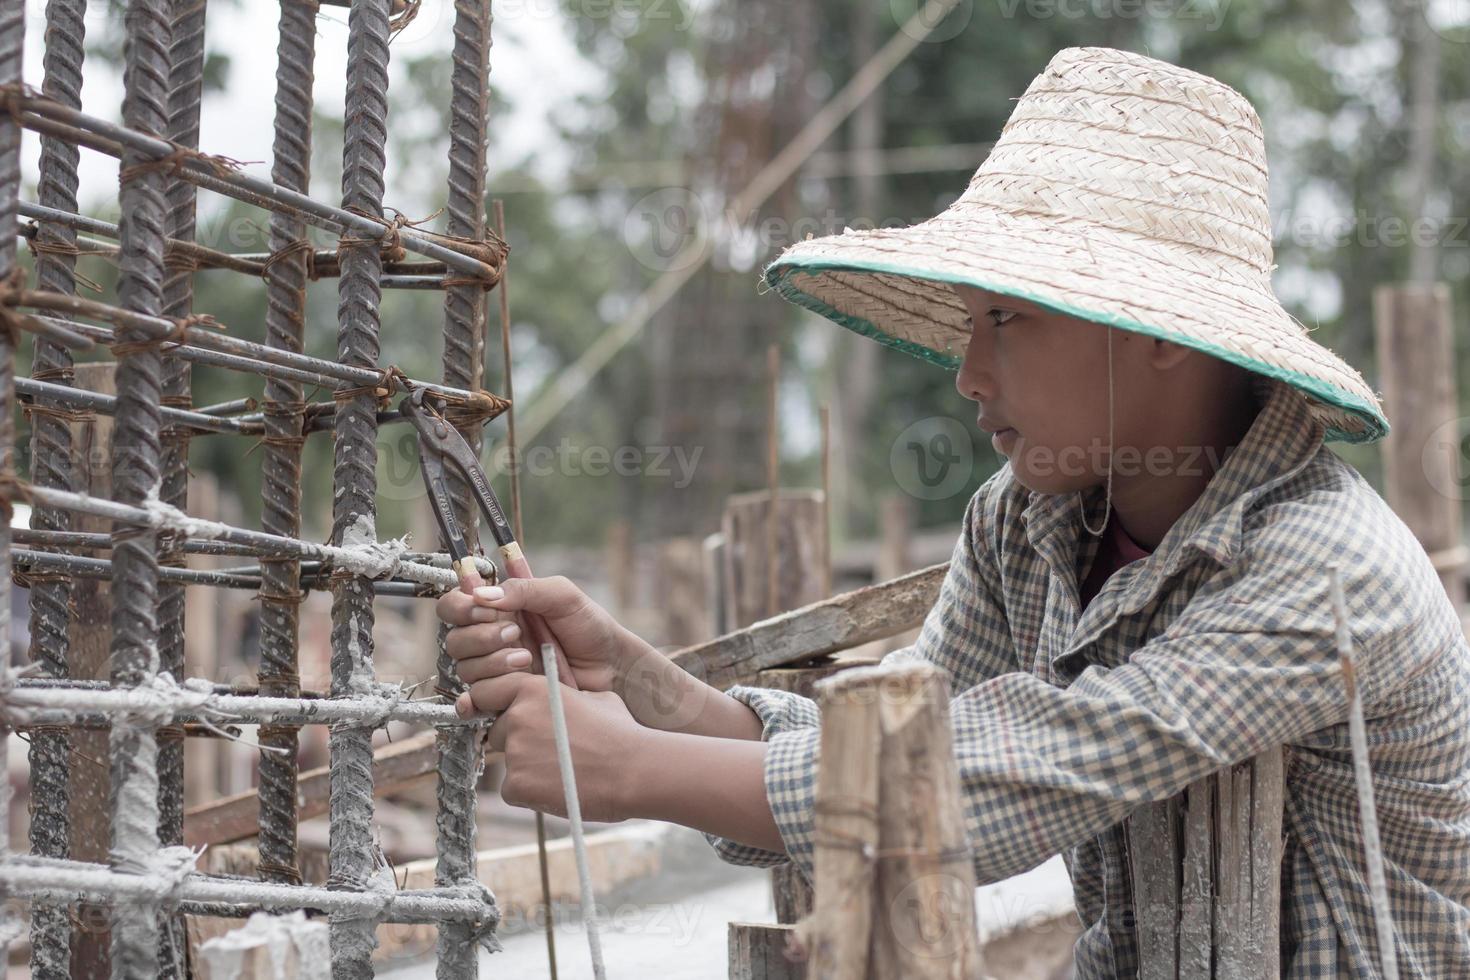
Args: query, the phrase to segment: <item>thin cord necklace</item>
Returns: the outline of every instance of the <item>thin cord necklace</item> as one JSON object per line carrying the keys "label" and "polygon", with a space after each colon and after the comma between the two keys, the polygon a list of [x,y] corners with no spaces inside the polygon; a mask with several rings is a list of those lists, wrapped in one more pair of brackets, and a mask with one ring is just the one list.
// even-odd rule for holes
{"label": "thin cord necklace", "polygon": [[1082,503],[1082,494],[1078,495],[1078,505],[1083,525],[1087,531],[1095,536],[1101,536],[1106,529],[1111,510],[1111,496],[1113,477],[1112,457],[1114,436],[1114,381],[1112,351],[1112,339],[1115,327],[1104,327],[1107,331],[1109,394],[1109,418],[1108,467],[1105,496],[1105,506],[1102,527],[1095,530],[1087,523],[1085,508]]}

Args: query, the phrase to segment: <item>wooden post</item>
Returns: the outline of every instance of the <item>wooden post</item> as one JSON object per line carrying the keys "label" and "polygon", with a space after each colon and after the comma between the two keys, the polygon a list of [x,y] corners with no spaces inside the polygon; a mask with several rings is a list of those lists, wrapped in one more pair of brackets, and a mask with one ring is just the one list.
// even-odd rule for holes
{"label": "wooden post", "polygon": [[799,980],[807,976],[805,963],[787,958],[785,951],[793,926],[735,922],[729,922],[729,980]]}
{"label": "wooden post", "polygon": [[1467,555],[1461,540],[1461,505],[1470,489],[1470,473],[1462,473],[1462,448],[1455,374],[1452,320],[1448,287],[1444,283],[1383,285],[1374,290],[1375,335],[1384,405],[1393,432],[1381,443],[1386,500],[1431,556],[1455,609],[1466,602],[1465,568]]}
{"label": "wooden post", "polygon": [[812,916],[797,929],[810,956],[812,977],[945,979],[983,975],[974,903],[975,879],[949,725],[949,688],[941,671],[925,663],[847,669],[817,685],[823,710],[822,757],[816,799],[816,906]]}
{"label": "wooden post", "polygon": [[681,647],[708,639],[704,578],[704,555],[700,540],[693,537],[675,537],[660,543],[658,551],[657,579],[660,584],[658,604],[663,612],[665,634],[663,642]]}
{"label": "wooden post", "polygon": [[1282,751],[1278,748],[1194,782],[1177,797],[1138,808],[1126,820],[1139,948],[1139,979],[1145,980],[1273,980],[1279,976],[1279,920],[1284,776]]}
{"label": "wooden post", "polygon": [[707,616],[711,635],[717,637],[727,633],[732,629],[726,618],[725,544],[723,534],[717,532],[706,536],[703,542],[704,576]]}
{"label": "wooden post", "polygon": [[609,582],[615,613],[622,616],[633,608],[635,600],[633,587],[636,580],[631,525],[626,519],[613,520],[606,530],[604,548],[605,571]]}
{"label": "wooden post", "polygon": [[[73,729],[71,743],[69,790],[71,859],[105,864],[109,861],[110,826],[108,729]],[[73,613],[68,628],[68,662],[71,678],[87,680],[108,680],[110,676],[111,612],[110,583],[106,579],[76,578],[72,584]],[[70,423],[75,487],[93,496],[111,498],[112,417],[95,415]],[[70,970],[73,976],[108,976],[110,972],[110,912],[106,905],[79,903]],[[77,364],[74,376],[75,387],[110,395],[116,395],[114,362]],[[71,526],[74,531],[111,533],[111,521],[74,511]]]}
{"label": "wooden post", "polygon": [[776,548],[780,554],[775,583],[768,581],[771,565],[768,556],[771,538],[771,496],[767,491],[733,495],[727,500],[722,527],[725,544],[725,628],[734,630],[771,616],[770,587],[774,583],[780,596],[775,613],[820,600],[823,581],[820,565],[824,555],[823,511],[820,491],[787,489],[779,493],[775,510]]}

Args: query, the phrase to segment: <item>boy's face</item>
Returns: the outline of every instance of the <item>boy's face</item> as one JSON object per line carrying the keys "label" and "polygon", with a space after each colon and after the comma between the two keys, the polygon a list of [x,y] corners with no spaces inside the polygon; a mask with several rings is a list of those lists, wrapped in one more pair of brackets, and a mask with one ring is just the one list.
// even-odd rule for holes
{"label": "boy's face", "polygon": [[1063,493],[1091,487],[1107,480],[1109,433],[1108,333],[1113,332],[1115,445],[1128,445],[1139,432],[1137,407],[1146,404],[1149,371],[1146,361],[1150,339],[1064,315],[1026,301],[958,284],[954,289],[965,303],[972,322],[971,338],[955,384],[961,394],[979,405],[978,425],[994,434],[991,444],[1010,461],[1015,477],[1030,490],[1045,493]]}

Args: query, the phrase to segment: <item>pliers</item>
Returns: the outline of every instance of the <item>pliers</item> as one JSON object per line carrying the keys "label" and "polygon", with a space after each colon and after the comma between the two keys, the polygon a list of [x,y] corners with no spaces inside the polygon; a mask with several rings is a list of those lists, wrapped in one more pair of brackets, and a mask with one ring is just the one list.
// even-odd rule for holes
{"label": "pliers", "polygon": [[[510,577],[530,579],[534,577],[505,513],[473,449],[428,400],[428,389],[420,387],[412,390],[399,403],[400,414],[412,422],[417,432],[421,472],[435,519],[447,544],[453,568],[462,582],[477,574],[472,555],[479,547],[479,541],[468,541],[456,517],[446,477],[446,465],[453,466],[467,483],[480,509],[487,518],[501,555],[506,574]],[[539,655],[543,643],[552,642],[553,635],[539,614],[523,610],[522,616],[531,650]]]}

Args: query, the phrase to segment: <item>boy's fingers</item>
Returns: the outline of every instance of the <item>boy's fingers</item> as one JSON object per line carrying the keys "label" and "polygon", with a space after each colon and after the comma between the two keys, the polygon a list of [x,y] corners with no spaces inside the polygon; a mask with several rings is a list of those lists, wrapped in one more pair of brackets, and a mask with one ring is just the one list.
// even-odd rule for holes
{"label": "boy's fingers", "polygon": [[465,626],[475,621],[471,617],[471,611],[477,607],[474,598],[462,591],[454,590],[440,596],[436,602],[436,615],[443,622],[450,626]]}
{"label": "boy's fingers", "polygon": [[455,665],[455,672],[461,680],[467,684],[517,671],[525,671],[529,669],[532,659],[529,651],[521,648],[508,648],[489,654],[463,660]]}
{"label": "boy's fingers", "polygon": [[516,623],[494,622],[490,623],[478,623],[457,627],[449,631],[445,647],[447,653],[453,660],[464,660],[489,654],[519,641],[521,637],[520,627]]}
{"label": "boy's fingers", "polygon": [[590,598],[568,578],[561,576],[531,579],[517,578],[508,579],[495,586],[483,586],[474,591],[476,600],[497,609],[535,612],[550,618],[575,616],[590,604]]}
{"label": "boy's fingers", "polygon": [[525,673],[513,673],[478,681],[471,684],[467,694],[476,713],[493,713],[498,714],[506,710],[529,685],[545,684],[544,679]]}

